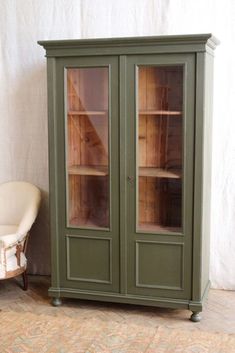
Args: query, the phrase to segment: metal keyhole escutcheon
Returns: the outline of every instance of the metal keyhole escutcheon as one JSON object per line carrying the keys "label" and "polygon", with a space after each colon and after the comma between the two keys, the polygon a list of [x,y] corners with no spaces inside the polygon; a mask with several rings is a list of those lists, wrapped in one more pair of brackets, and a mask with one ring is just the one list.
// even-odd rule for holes
{"label": "metal keyhole escutcheon", "polygon": [[130,183],[133,183],[134,179],[134,177],[132,176],[128,176],[127,178]]}

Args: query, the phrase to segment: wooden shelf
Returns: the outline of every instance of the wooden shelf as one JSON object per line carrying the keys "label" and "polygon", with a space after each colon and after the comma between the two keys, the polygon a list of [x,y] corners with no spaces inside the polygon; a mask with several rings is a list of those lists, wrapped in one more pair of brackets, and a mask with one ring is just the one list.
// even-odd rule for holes
{"label": "wooden shelf", "polygon": [[107,229],[108,227],[101,226],[93,221],[92,220],[79,217],[75,217],[71,219],[70,219],[69,223],[71,226],[75,226],[83,228],[96,228]]}
{"label": "wooden shelf", "polygon": [[145,222],[147,223],[140,223],[138,226],[138,231],[144,231],[158,233],[168,233],[175,232],[179,233],[183,231],[182,230],[180,227],[174,227],[164,226],[152,223],[151,223]]}
{"label": "wooden shelf", "polygon": [[107,111],[84,111],[86,110],[78,111],[70,111],[72,110],[68,111],[68,115],[102,115],[102,116],[107,114],[109,112]]}
{"label": "wooden shelf", "polygon": [[106,166],[86,166],[78,165],[74,165],[70,167],[69,167],[68,171],[69,175],[82,175],[87,176],[85,175],[94,176],[107,176],[108,174],[108,167]]}
{"label": "wooden shelf", "polygon": [[177,179],[181,178],[181,176],[180,172],[167,170],[161,168],[147,167],[139,167],[139,176],[148,177],[166,178]]}
{"label": "wooden shelf", "polygon": [[[86,175],[103,176],[107,176],[108,174],[108,167],[106,166],[85,166],[75,165],[68,168],[69,175]],[[176,171],[171,171],[165,170],[161,168],[147,167],[140,167],[139,170],[139,176],[148,177],[166,178],[177,179],[181,178],[180,172]]]}
{"label": "wooden shelf", "polygon": [[178,116],[182,115],[182,111],[173,111],[157,110],[141,110],[140,112],[139,110],[139,115],[166,115],[170,116],[168,115]]}

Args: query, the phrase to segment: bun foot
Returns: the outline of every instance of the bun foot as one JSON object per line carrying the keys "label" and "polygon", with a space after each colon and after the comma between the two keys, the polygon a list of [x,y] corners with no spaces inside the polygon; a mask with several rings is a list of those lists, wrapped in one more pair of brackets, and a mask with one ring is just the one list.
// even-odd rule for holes
{"label": "bun foot", "polygon": [[62,302],[60,298],[54,297],[52,299],[52,305],[56,307],[63,305],[62,304]]}
{"label": "bun foot", "polygon": [[201,321],[201,317],[199,313],[200,312],[193,311],[190,319],[192,322],[200,322]]}

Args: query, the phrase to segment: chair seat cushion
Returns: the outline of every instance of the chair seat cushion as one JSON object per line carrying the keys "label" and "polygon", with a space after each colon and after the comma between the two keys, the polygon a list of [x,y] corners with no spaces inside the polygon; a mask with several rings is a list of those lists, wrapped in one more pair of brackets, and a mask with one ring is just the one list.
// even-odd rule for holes
{"label": "chair seat cushion", "polygon": [[5,247],[10,245],[18,241],[19,237],[18,233],[17,235],[18,226],[16,225],[0,225],[0,243],[1,241],[3,242]]}

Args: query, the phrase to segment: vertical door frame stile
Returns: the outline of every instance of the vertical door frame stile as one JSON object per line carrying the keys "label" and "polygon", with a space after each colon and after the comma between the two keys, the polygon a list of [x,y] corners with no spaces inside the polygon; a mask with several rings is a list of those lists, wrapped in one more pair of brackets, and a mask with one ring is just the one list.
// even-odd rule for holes
{"label": "vertical door frame stile", "polygon": [[64,130],[65,134],[64,139],[65,143],[64,148],[64,155],[65,159],[64,163],[65,167],[65,206],[66,204],[65,211],[65,222],[66,226],[69,226],[68,218],[69,210],[69,184],[68,163],[68,69],[69,69],[66,65],[64,68]]}
{"label": "vertical door frame stile", "polygon": [[109,173],[108,177],[109,179],[108,183],[109,189],[109,225],[108,229],[111,233],[113,229],[113,217],[112,219],[113,213],[113,206],[112,208],[114,194],[113,196],[112,192],[112,183],[111,181],[113,177],[112,170],[112,152],[113,154],[112,147],[112,140],[111,142],[112,136],[112,130],[113,132],[112,125],[112,115],[113,107],[112,98],[113,94],[112,89],[112,66],[109,62],[108,67],[108,157],[109,169],[108,167]]}
{"label": "vertical door frame stile", "polygon": [[50,220],[51,244],[51,260],[52,264],[51,273],[51,288],[53,291],[53,295],[59,297],[60,277],[59,250],[58,212],[58,196],[56,191],[58,183],[56,169],[57,171],[57,160],[58,156],[57,151],[57,131],[56,124],[57,126],[56,115],[57,106],[56,103],[57,88],[56,77],[56,58],[52,57],[47,57],[47,86],[48,108],[48,142],[49,146],[48,150],[49,162],[49,183],[50,191],[49,196],[50,210],[50,214],[51,222]]}
{"label": "vertical door frame stile", "polygon": [[119,172],[120,180],[120,234],[119,232],[120,245],[120,294],[127,294],[127,232],[126,215],[127,205],[126,201],[127,193],[127,187],[126,182],[127,178],[126,169],[126,131],[127,133],[126,124],[126,113],[127,115],[126,108],[126,55],[119,55],[119,85],[120,83],[119,92],[119,133],[120,153],[119,157],[120,163],[120,174]]}
{"label": "vertical door frame stile", "polygon": [[135,63],[134,68],[135,73],[134,76],[134,104],[135,108],[134,113],[134,127],[135,131],[134,138],[135,149],[134,149],[135,171],[135,175],[134,179],[135,187],[135,206],[134,210],[135,224],[135,233],[139,232],[138,231],[139,215],[139,65]]}
{"label": "vertical door frame stile", "polygon": [[[183,96],[182,113],[182,156],[181,154],[182,162],[182,174],[181,185],[182,189],[181,194],[182,203],[181,216],[181,232],[183,237],[185,236],[186,228],[186,189],[186,183],[188,179],[186,175],[186,170],[185,166],[187,165],[187,155],[186,151],[187,147],[187,128],[186,130],[187,124],[187,98],[188,100],[187,92],[188,84],[187,86],[188,65],[186,61],[182,66],[183,68],[183,79],[182,81],[183,85],[182,92]],[[192,207],[192,214],[193,212],[193,205]],[[193,226],[193,222],[192,220],[192,224]]]}
{"label": "vertical door frame stile", "polygon": [[109,226],[107,230],[111,232],[113,230],[112,213],[113,215],[112,200],[113,197],[112,192],[112,185],[111,180],[113,176],[112,173],[112,157],[111,159],[112,153],[112,145],[111,141],[112,135],[112,75],[112,69],[111,64],[108,64],[108,115],[108,170],[109,172],[108,176],[108,180],[109,198],[108,196],[109,202]]}

